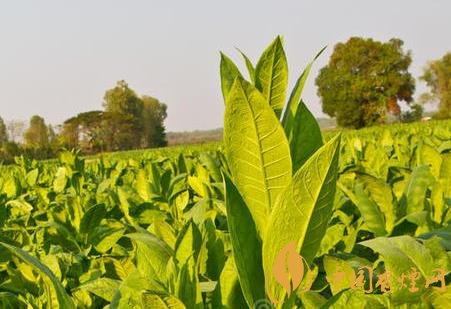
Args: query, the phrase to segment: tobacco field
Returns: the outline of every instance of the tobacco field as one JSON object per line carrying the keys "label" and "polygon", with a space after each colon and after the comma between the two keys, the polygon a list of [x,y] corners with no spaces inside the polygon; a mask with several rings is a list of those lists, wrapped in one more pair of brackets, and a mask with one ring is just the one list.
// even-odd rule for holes
{"label": "tobacco field", "polygon": [[359,130],[321,132],[314,118],[301,99],[302,89],[313,62],[307,66],[291,93],[287,95],[288,69],[281,41],[279,37],[267,48],[255,67],[246,56],[249,82],[228,57],[221,54],[221,87],[225,100],[224,143],[164,150],[151,150],[84,158],[74,151],[62,151],[58,160],[45,162],[16,158],[16,165],[0,166],[0,308],[448,308],[451,301],[450,279],[451,263],[451,121],[433,121],[422,123],[389,125]]}

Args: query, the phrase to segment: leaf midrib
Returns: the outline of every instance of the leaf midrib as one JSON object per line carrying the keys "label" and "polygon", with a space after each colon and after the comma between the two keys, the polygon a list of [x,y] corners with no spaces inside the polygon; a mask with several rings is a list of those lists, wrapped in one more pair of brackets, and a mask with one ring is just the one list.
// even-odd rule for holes
{"label": "leaf midrib", "polygon": [[258,140],[257,145],[258,146],[260,151],[259,150],[258,156],[260,160],[260,165],[261,163],[264,178],[263,183],[264,181],[265,191],[266,197],[269,205],[266,205],[267,209],[266,208],[266,212],[271,209],[271,200],[270,193],[268,189],[269,185],[267,179],[267,172],[264,166],[263,154],[262,150],[263,150],[262,144],[260,139],[260,135],[255,119],[255,114],[251,104],[250,105],[250,100],[244,88],[243,87],[242,83],[240,83],[241,88],[246,98],[246,103],[251,113],[252,117],[252,124]]}
{"label": "leaf midrib", "polygon": [[[327,178],[330,172],[332,164],[329,164],[327,168],[327,173],[326,171],[325,176],[321,181],[321,186],[318,186],[318,189],[314,196],[315,196],[314,203],[315,207],[311,207],[311,211],[309,213],[308,220],[308,224],[306,224],[302,234],[302,238],[300,238],[300,240],[302,239],[302,245],[299,240],[298,244],[298,248],[297,249],[299,253],[302,248],[303,244],[305,243],[305,239],[306,233],[309,228],[311,221],[312,216],[314,212],[318,199],[319,196],[323,189],[324,182]],[[334,162],[338,147],[336,147],[334,153],[332,157],[332,161],[330,162]],[[317,168],[316,167],[316,171],[319,175],[319,172]],[[318,157],[314,158],[317,162],[318,158]],[[305,164],[312,159],[309,159]],[[310,191],[309,192],[311,195]]]}

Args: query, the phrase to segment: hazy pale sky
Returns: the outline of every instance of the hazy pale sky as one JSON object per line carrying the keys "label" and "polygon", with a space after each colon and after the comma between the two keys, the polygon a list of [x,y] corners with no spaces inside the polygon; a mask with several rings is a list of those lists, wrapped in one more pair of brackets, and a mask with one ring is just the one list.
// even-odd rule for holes
{"label": "hazy pale sky", "polygon": [[[277,0],[229,1],[197,0],[184,1],[122,0],[38,0],[0,0],[0,116],[7,120],[16,119],[28,120],[33,114],[39,114],[54,125],[78,113],[101,108],[102,100],[105,90],[113,87],[118,80],[125,79],[137,93],[153,96],[168,104],[167,130],[173,131],[216,128],[222,126],[223,108],[219,79],[219,50],[223,51],[241,64],[241,58],[233,47],[240,47],[255,63],[265,47],[279,34],[283,36],[290,69],[290,87],[309,60],[325,45],[330,46],[317,62],[304,91],[304,97],[314,114],[321,116],[321,108],[314,84],[318,69],[326,64],[335,44],[352,36],[372,37],[384,41],[394,37],[404,39],[405,48],[413,51],[412,73],[417,78],[428,60],[439,58],[451,49],[451,0],[326,0]],[[425,88],[417,83],[417,95]]]}

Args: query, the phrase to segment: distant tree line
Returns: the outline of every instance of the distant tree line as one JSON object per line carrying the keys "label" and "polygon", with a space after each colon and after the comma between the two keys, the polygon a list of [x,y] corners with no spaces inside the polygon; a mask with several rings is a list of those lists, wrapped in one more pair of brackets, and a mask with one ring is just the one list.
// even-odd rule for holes
{"label": "distant tree line", "polygon": [[[392,121],[411,122],[421,120],[425,104],[433,103],[438,106],[433,118],[451,118],[451,52],[446,53],[442,58],[429,62],[420,78],[430,88],[429,92],[422,94],[418,100],[414,101],[415,80],[409,72],[409,68],[412,61],[411,52],[403,50],[404,42],[396,38],[383,42],[353,36],[346,42],[336,44],[327,65],[321,69],[315,81],[321,102],[323,112],[336,119],[337,126],[351,128],[359,128]],[[101,152],[165,146],[167,144],[164,123],[167,113],[167,106],[151,96],[138,96],[125,81],[119,81],[115,87],[106,91],[103,102],[103,110],[90,111],[78,114],[57,127],[46,124],[43,118],[36,115],[31,118],[28,126],[19,121],[12,121],[7,124],[0,118],[0,162],[8,162],[18,155],[23,154],[39,159],[53,157],[61,148],[78,149],[87,154]],[[171,134],[173,144],[219,138],[220,134],[200,137],[201,133]],[[400,107],[400,102],[404,102],[409,109],[403,112]]]}
{"label": "distant tree line", "polygon": [[28,128],[22,122],[14,121],[6,125],[0,116],[0,162],[12,162],[15,156],[24,155],[38,159],[52,158],[60,149],[77,149],[86,154],[143,148],[161,147],[167,145],[164,122],[167,116],[167,105],[150,96],[138,96],[128,85],[125,81],[119,81],[115,87],[106,91],[103,103],[104,110],[84,112],[66,120],[63,124],[55,128],[45,122],[43,118],[37,115],[31,117]]}

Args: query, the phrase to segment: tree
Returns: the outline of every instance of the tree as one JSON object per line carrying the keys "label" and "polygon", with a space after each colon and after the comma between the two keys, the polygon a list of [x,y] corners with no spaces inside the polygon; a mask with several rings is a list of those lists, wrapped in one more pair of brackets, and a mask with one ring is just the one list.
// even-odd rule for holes
{"label": "tree", "polygon": [[143,104],[141,100],[125,81],[119,81],[113,89],[107,90],[104,99],[105,112],[109,121],[111,121],[110,125],[105,127],[107,129],[109,128],[114,129],[115,133],[110,132],[109,137],[109,145],[119,149],[127,149],[136,148],[140,146],[143,126],[142,120]]}
{"label": "tree", "polygon": [[321,99],[323,112],[337,119],[337,125],[344,127],[357,128],[385,122],[387,112],[400,116],[399,101],[411,102],[415,86],[414,80],[408,70],[412,60],[410,52],[403,52],[403,41],[399,39],[392,39],[385,43],[357,37],[352,37],[345,43],[340,43],[336,45],[327,66],[322,68],[315,82],[318,88],[318,94]]}
{"label": "tree", "polygon": [[401,121],[404,122],[411,122],[420,121],[423,115],[423,113],[424,109],[422,105],[418,104],[412,104],[409,111],[406,111],[401,114]]}
{"label": "tree", "polygon": [[139,147],[139,143],[141,139],[141,132],[136,132],[134,124],[135,119],[129,114],[122,114],[115,112],[104,112],[102,120],[102,126],[103,138],[105,145],[106,151],[113,151],[131,149]]}
{"label": "tree", "polygon": [[53,126],[49,124],[48,126],[48,130],[49,146],[51,150],[52,153],[56,153],[60,150],[61,146],[61,141],[57,133],[58,129],[59,131],[60,126]]}
{"label": "tree", "polygon": [[13,163],[14,161],[14,157],[18,156],[22,154],[22,150],[17,143],[13,142],[14,141],[4,142],[2,149],[1,147],[0,152],[0,162],[7,163]]}
{"label": "tree", "polygon": [[63,146],[69,149],[77,149],[79,146],[79,125],[77,117],[73,117],[69,119],[68,119],[63,123],[60,135],[61,143],[62,141]]}
{"label": "tree", "polygon": [[438,110],[435,116],[438,118],[451,118],[451,52],[449,52],[440,59],[430,62],[425,69],[423,75],[419,78],[425,81],[427,85],[431,88],[430,93],[426,93],[422,95],[421,100],[424,102],[438,102]]}
{"label": "tree", "polygon": [[6,126],[3,119],[0,116],[0,147],[8,141],[8,135]]}
{"label": "tree", "polygon": [[104,142],[102,132],[103,128],[102,126],[103,116],[104,112],[100,111],[92,111],[88,112],[77,114],[77,121],[79,128],[80,137],[81,137],[80,143],[80,147],[84,153],[89,153],[102,151],[104,147]]}
{"label": "tree", "polygon": [[25,145],[29,148],[34,148],[36,149],[41,148],[45,148],[49,147],[49,140],[48,129],[43,118],[37,115],[35,115],[31,118],[29,127],[25,133],[24,137],[25,141]]}
{"label": "tree", "polygon": [[167,108],[166,104],[159,102],[158,99],[148,96],[142,96],[143,110],[142,117],[143,129],[143,133],[141,145],[143,148],[160,147],[167,145],[164,122],[167,116]]}

